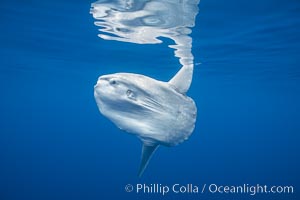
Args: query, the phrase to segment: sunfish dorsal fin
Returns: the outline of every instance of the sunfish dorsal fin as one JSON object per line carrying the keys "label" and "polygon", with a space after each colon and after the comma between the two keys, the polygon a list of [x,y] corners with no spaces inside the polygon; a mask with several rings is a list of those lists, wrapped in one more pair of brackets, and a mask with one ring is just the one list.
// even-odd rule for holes
{"label": "sunfish dorsal fin", "polygon": [[183,94],[185,94],[188,90],[190,86],[192,81],[193,71],[193,65],[188,65],[181,67],[181,68],[169,82],[169,84],[173,85],[177,90],[179,92]]}
{"label": "sunfish dorsal fin", "polygon": [[151,158],[153,154],[159,145],[157,144],[153,145],[149,145],[143,144],[142,151],[141,161],[138,173],[138,176],[141,177]]}

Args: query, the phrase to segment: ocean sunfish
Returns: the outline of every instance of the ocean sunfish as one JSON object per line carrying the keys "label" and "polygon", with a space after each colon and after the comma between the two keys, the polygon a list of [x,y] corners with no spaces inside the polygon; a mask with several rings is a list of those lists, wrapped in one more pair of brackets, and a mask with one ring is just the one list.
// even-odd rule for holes
{"label": "ocean sunfish", "polygon": [[125,131],[135,135],[143,142],[142,155],[138,176],[142,175],[152,155],[159,145],[170,146],[174,146],[188,139],[194,129],[196,120],[197,110],[196,106],[193,100],[185,94],[189,88],[192,80],[193,67],[183,66],[169,82],[163,82],[143,75],[130,73],[118,73],[100,76],[94,88],[94,96],[98,107],[101,113],[113,122],[116,126]]}

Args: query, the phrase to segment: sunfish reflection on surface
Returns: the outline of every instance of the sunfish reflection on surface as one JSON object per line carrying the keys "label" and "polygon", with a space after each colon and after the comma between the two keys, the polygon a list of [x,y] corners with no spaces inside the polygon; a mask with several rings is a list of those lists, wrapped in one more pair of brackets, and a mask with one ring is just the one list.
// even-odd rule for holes
{"label": "sunfish reflection on surface", "polygon": [[179,61],[182,66],[178,73],[168,82],[159,81],[143,75],[126,73],[119,73],[100,76],[94,88],[94,94],[97,105],[101,113],[113,122],[119,128],[135,135],[143,141],[142,157],[138,175],[142,175],[152,155],[159,145],[170,146],[174,146],[182,142],[188,138],[194,130],[196,118],[197,110],[195,103],[191,98],[185,95],[191,85],[194,65],[193,60],[194,58],[191,51],[192,45],[192,38],[187,35],[191,33],[191,29],[195,24],[195,18],[198,12],[198,0],[100,0],[92,4],[91,13],[96,20],[95,25],[101,27],[99,37],[106,40],[113,40],[141,44],[154,44],[163,42],[158,37],[171,38],[176,44],[168,46],[175,49],[175,56],[179,58]]}
{"label": "sunfish reflection on surface", "polygon": [[193,66],[193,56],[191,52],[192,44],[192,38],[188,34],[192,33],[191,28],[195,26],[195,19],[198,12],[198,5],[200,0],[100,0],[92,4],[91,13],[96,20],[95,25],[101,27],[99,30],[101,32],[98,36],[103,39],[107,40],[111,40],[141,44],[155,44],[163,42],[157,38],[161,37],[168,38],[174,41],[176,45],[170,45],[168,46],[175,49],[175,56],[179,58],[180,64],[183,66],[189,65]]}

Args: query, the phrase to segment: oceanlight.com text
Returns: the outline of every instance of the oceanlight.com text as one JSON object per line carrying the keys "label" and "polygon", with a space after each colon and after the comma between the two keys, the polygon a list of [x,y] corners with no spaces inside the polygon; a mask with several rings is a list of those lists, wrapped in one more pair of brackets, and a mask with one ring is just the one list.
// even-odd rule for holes
{"label": "oceanlight.com text", "polygon": [[226,185],[222,185],[211,183],[213,184],[182,184],[176,183],[172,185],[154,183],[152,184],[139,183],[134,185],[128,183],[125,187],[125,192],[133,192],[137,194],[155,194],[166,195],[171,193],[176,194],[235,194],[244,194],[253,196],[257,194],[294,194],[294,187],[290,185],[274,185],[272,186],[260,184],[256,184]]}

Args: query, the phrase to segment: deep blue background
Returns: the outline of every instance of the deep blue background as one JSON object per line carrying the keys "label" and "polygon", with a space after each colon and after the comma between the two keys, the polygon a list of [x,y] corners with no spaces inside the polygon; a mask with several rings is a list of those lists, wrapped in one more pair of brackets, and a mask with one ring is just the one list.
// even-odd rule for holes
{"label": "deep blue background", "polygon": [[0,4],[0,92],[0,200],[25,199],[89,199],[146,199],[161,198],[161,195],[140,195],[124,192],[124,186],[128,183],[158,183],[171,185],[175,183],[192,183],[196,185],[215,183],[229,185],[245,184],[294,185],[295,194],[258,195],[254,197],[247,195],[168,195],[163,199],[172,199],[176,197],[187,199],[299,199],[300,125],[300,2],[296,0],[258,0],[248,1],[232,0],[226,1],[204,0],[200,2],[196,25],[193,30],[193,51],[196,65],[192,86],[188,94],[194,99],[198,107],[198,113],[196,129],[188,141],[173,148],[161,147],[156,153],[142,178],[138,179],[136,175],[140,157],[141,145],[138,139],[121,131],[99,113],[93,98],[93,87],[99,75],[117,72],[128,72],[141,73],[166,82],[179,68],[178,60],[173,55],[173,50],[166,46],[173,43],[169,39],[159,45],[139,45],[103,40],[97,37],[98,32],[93,19],[89,12],[91,1],[35,1],[14,1],[2,0]]}

